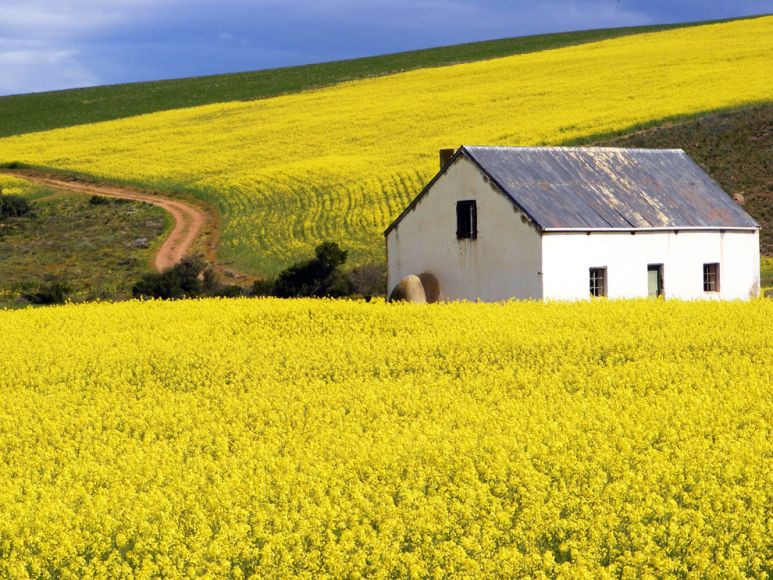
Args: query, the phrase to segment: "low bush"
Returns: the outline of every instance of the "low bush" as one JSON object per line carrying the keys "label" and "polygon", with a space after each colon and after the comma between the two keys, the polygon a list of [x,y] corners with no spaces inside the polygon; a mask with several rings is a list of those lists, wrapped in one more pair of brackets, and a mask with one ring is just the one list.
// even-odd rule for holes
{"label": "low bush", "polygon": [[21,217],[30,214],[32,210],[31,204],[23,197],[16,195],[4,195],[0,188],[0,219],[11,217]]}
{"label": "low bush", "polygon": [[350,278],[341,268],[347,258],[347,251],[340,248],[337,243],[328,241],[316,247],[315,251],[316,257],[310,260],[296,264],[281,272],[273,286],[273,295],[280,297],[341,297],[351,295],[352,291],[352,284]]}
{"label": "low bush", "polygon": [[132,287],[132,295],[136,298],[148,298],[171,299],[202,296],[204,287],[203,280],[205,271],[209,266],[201,256],[196,255],[187,257],[161,273],[152,273],[144,276]]}
{"label": "low bush", "polygon": [[251,287],[249,292],[249,296],[260,297],[274,296],[274,289],[275,281],[272,279],[259,279],[254,282]]}
{"label": "low bush", "polygon": [[32,304],[43,305],[64,304],[72,292],[72,287],[67,283],[63,281],[53,281],[39,287],[36,291],[22,294],[22,297]]}
{"label": "low bush", "polygon": [[221,284],[214,268],[200,256],[187,257],[179,263],[163,272],[144,275],[132,288],[134,298],[149,298],[170,299],[204,297],[272,296],[285,298],[294,297],[332,297],[337,298],[360,295],[367,299],[385,293],[385,267],[377,265],[368,265],[357,268],[350,275],[342,267],[347,258],[347,252],[334,242],[325,242],[316,247],[314,258],[294,265],[281,272],[276,279],[257,279],[248,290],[238,285]]}
{"label": "low bush", "polygon": [[245,295],[245,291],[244,288],[238,285],[232,285],[224,284],[218,286],[215,290],[207,294],[207,296],[215,297],[228,298],[235,298],[240,297]]}
{"label": "low bush", "polygon": [[89,205],[96,206],[106,205],[110,204],[111,200],[104,196],[92,195],[89,199]]}
{"label": "low bush", "polygon": [[131,203],[129,200],[118,198],[111,197],[100,195],[91,195],[89,199],[89,205],[94,206],[117,205],[121,205]]}
{"label": "low bush", "polygon": [[132,293],[135,298],[179,299],[184,298],[211,297],[238,297],[246,294],[241,286],[224,284],[220,283],[214,268],[199,255],[193,255],[185,258],[175,265],[160,273],[151,273],[144,276],[133,286]]}

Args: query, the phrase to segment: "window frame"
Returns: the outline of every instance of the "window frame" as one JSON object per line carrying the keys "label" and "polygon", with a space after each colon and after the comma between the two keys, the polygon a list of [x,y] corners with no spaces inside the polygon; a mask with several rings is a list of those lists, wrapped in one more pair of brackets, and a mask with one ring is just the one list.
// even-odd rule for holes
{"label": "window frame", "polygon": [[721,272],[720,263],[716,262],[703,264],[703,289],[704,293],[708,293],[715,294],[721,292]]}
{"label": "window frame", "polygon": [[647,272],[653,271],[657,271],[657,291],[654,296],[649,294],[649,287],[648,290],[648,297],[655,298],[665,297],[665,268],[663,263],[651,263],[647,265]]}
{"label": "window frame", "polygon": [[[589,295],[594,298],[604,297],[608,296],[608,270],[606,266],[601,267],[589,267]],[[600,288],[598,282],[600,272],[601,285]]]}
{"label": "window frame", "polygon": [[[458,240],[463,240],[467,239],[476,240],[478,236],[477,204],[477,200],[473,199],[469,200],[457,200],[456,205],[456,214],[457,222],[456,235]],[[469,231],[465,228],[460,227],[463,225],[462,219],[466,216],[468,221],[467,225]],[[463,208],[467,208],[466,212]]]}

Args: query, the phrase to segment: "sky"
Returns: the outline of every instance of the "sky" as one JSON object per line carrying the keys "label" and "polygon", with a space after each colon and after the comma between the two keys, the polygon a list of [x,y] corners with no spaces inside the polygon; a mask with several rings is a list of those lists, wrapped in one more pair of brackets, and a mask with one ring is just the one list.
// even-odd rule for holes
{"label": "sky", "polygon": [[243,71],[333,60],[504,37],[595,28],[705,20],[769,13],[773,12],[773,0],[267,0],[0,0],[0,95],[97,85]]}

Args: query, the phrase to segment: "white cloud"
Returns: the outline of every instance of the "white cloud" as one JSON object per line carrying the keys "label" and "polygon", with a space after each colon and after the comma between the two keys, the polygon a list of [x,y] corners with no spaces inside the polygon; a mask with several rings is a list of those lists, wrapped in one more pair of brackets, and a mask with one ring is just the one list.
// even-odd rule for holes
{"label": "white cloud", "polygon": [[87,86],[99,83],[99,78],[87,67],[82,64],[74,53],[70,51],[30,50],[15,50],[4,52],[0,51],[0,63],[3,73],[0,77],[0,94],[16,94],[28,92],[62,89],[77,86]]}
{"label": "white cloud", "polygon": [[97,32],[104,28],[123,24],[141,15],[138,9],[161,4],[161,0],[154,2],[150,0],[54,0],[11,0],[10,2],[4,1],[0,7],[0,30],[6,34],[12,31],[35,37],[68,37],[73,38],[84,33]]}
{"label": "white cloud", "polygon": [[72,51],[49,51],[43,50],[39,51],[29,50],[11,50],[4,52],[0,52],[0,65],[7,66],[29,66],[39,64],[51,65],[54,64],[58,65],[72,58],[73,54]]}
{"label": "white cloud", "polygon": [[0,78],[0,95],[34,91],[40,91],[98,84],[102,81],[88,63],[90,57],[79,48],[87,39],[93,37],[108,37],[114,31],[135,21],[141,21],[148,9],[166,0],[2,0],[0,7],[0,64],[2,71]]}

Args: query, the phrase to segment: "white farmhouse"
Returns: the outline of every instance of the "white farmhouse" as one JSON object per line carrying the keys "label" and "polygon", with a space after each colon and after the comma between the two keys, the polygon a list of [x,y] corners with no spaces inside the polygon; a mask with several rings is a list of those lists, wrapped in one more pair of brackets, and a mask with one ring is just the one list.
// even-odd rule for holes
{"label": "white farmhouse", "polygon": [[434,274],[440,286],[440,300],[470,300],[497,301],[513,298],[559,300],[576,300],[596,296],[623,298],[658,296],[685,299],[746,299],[759,295],[759,225],[681,150],[537,147],[462,147],[456,151],[441,150],[441,170],[386,230],[389,291],[408,275]]}

